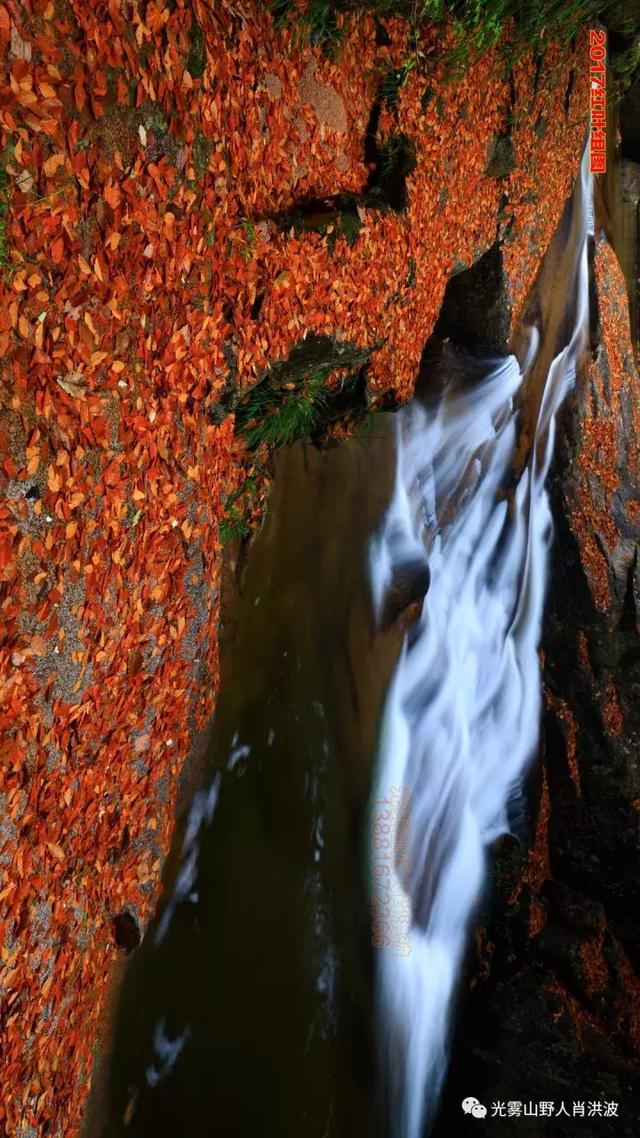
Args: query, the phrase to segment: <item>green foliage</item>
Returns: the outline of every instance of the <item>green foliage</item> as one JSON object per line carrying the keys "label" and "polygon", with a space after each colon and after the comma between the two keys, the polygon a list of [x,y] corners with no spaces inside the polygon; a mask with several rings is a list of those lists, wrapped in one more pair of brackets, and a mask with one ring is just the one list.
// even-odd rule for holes
{"label": "green foliage", "polygon": [[227,498],[224,517],[220,523],[219,534],[221,542],[225,545],[248,536],[251,528],[247,516],[256,494],[257,488],[255,480],[249,476],[236,491]]}
{"label": "green foliage", "polygon": [[250,531],[249,525],[246,519],[237,507],[229,507],[226,511],[224,517],[220,523],[219,532],[220,541],[224,546],[236,540],[239,540],[247,536]]}
{"label": "green foliage", "polygon": [[6,224],[9,206],[9,180],[6,166],[11,156],[11,152],[8,146],[0,155],[0,272],[4,272],[7,264],[7,241]]}
{"label": "green foliage", "polygon": [[294,8],[289,0],[272,0],[271,10],[277,24],[281,26],[294,21],[300,38],[308,40],[314,45],[319,44],[327,55],[334,57],[343,38],[343,27],[339,19],[340,5],[328,0],[311,0],[302,8]]}
{"label": "green foliage", "polygon": [[633,44],[626,50],[611,55],[610,60],[613,73],[620,93],[622,93],[630,86],[634,79],[636,71],[640,68],[640,41]]}
{"label": "green foliage", "polygon": [[327,242],[330,254],[333,254],[338,237],[343,236],[350,247],[356,243],[362,226],[362,222],[357,214],[345,210],[338,213],[336,219],[332,222],[331,231],[327,233]]}
{"label": "green foliage", "polygon": [[[553,39],[566,43],[572,39],[582,27],[591,25],[606,13],[625,7],[619,0],[335,0],[330,4],[310,4],[311,8],[322,8],[327,21],[331,14],[370,10],[380,18],[393,15],[402,15],[411,22],[416,32],[423,20],[438,23],[452,18],[458,35],[458,45],[452,54],[450,71],[453,77],[479,56],[501,42],[508,66],[526,51],[542,51]],[[515,36],[504,36],[511,26],[515,31]]]}
{"label": "green foliage", "polygon": [[400,91],[407,83],[411,72],[414,68],[417,62],[415,57],[410,57],[405,60],[400,68],[390,70],[383,76],[378,89],[378,93],[382,102],[387,104],[391,109],[395,109],[397,105]]}
{"label": "green foliage", "polygon": [[443,15],[453,17],[458,39],[458,45],[451,57],[451,72],[454,76],[471,62],[501,42],[506,64],[510,66],[526,52],[542,52],[552,40],[568,43],[584,26],[594,22],[610,5],[599,0],[540,0],[539,4],[520,0],[446,0]]}
{"label": "green foliage", "polygon": [[160,106],[156,103],[150,102],[145,102],[140,109],[140,117],[144,126],[148,130],[153,130],[155,134],[166,134],[168,130],[168,122]]}
{"label": "green foliage", "polygon": [[341,227],[343,235],[350,246],[354,245],[358,237],[362,224],[357,214],[343,212],[340,216]]}
{"label": "green foliage", "polygon": [[213,148],[213,144],[204,136],[200,130],[196,130],[192,151],[192,160],[196,178],[199,181],[208,170],[210,160]]}
{"label": "green foliage", "polygon": [[287,23],[292,13],[292,7],[291,0],[271,0],[270,6],[270,10],[276,26],[281,27]]}
{"label": "green foliage", "polygon": [[417,162],[414,142],[404,133],[399,132],[389,136],[378,148],[379,162],[383,176],[405,177],[416,169]]}
{"label": "green foliage", "polygon": [[203,78],[206,62],[206,50],[203,32],[197,19],[194,13],[192,18],[189,36],[190,40],[190,49],[186,67],[190,75],[194,78]]}
{"label": "green foliage", "polygon": [[328,402],[325,384],[326,371],[311,376],[299,385],[289,388],[275,389],[266,383],[258,384],[238,408],[236,414],[236,425],[244,437],[249,449],[255,449],[263,443],[275,448],[286,445],[291,445],[297,440],[307,436],[317,427],[327,409]]}
{"label": "green foliage", "polygon": [[243,231],[244,235],[240,242],[241,247],[240,251],[244,259],[248,261],[252,258],[255,250],[257,239],[257,234],[255,224],[248,218],[240,218],[239,225]]}

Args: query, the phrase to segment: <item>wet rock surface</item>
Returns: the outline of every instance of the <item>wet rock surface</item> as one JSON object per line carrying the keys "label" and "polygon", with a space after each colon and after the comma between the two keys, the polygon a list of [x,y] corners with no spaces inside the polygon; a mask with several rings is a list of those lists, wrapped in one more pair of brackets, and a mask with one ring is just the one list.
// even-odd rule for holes
{"label": "wet rock surface", "polygon": [[505,177],[512,173],[516,165],[516,155],[512,139],[507,135],[496,135],[492,141],[485,175],[489,177],[500,178]]}
{"label": "wet rock surface", "polygon": [[452,275],[447,286],[442,309],[436,327],[436,335],[442,338],[449,338],[460,348],[469,352],[507,354],[511,319],[511,308],[508,288],[503,269],[503,259],[501,247],[497,242],[469,268]]}
{"label": "wet rock surface", "polygon": [[429,587],[430,579],[430,572],[427,562],[419,560],[414,560],[399,567],[387,591],[380,623],[382,631],[388,629],[404,614],[406,619],[414,619],[418,616],[422,601]]}

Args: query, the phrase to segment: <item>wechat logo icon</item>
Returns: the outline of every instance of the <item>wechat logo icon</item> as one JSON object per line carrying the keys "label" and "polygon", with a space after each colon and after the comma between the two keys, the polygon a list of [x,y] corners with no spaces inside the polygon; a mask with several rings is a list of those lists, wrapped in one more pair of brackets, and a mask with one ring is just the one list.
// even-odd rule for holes
{"label": "wechat logo icon", "polygon": [[479,1102],[479,1100],[473,1096],[467,1096],[462,1102],[462,1109],[465,1114],[470,1114],[476,1118],[485,1118],[487,1114],[487,1108]]}

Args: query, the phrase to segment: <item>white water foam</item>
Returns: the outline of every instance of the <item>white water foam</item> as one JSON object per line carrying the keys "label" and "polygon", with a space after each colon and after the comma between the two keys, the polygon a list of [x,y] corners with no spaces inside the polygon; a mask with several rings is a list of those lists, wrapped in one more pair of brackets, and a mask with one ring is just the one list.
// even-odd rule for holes
{"label": "white water foam", "polygon": [[[395,568],[427,557],[432,579],[418,623],[405,644],[387,697],[373,799],[388,797],[391,786],[407,788],[410,834],[402,833],[391,868],[391,891],[401,889],[410,902],[409,955],[396,955],[387,947],[377,953],[377,1006],[381,1059],[391,1131],[398,1138],[420,1138],[435,1108],[445,1072],[447,1040],[452,1001],[471,921],[483,889],[487,846],[509,828],[519,801],[522,778],[536,751],[541,711],[539,644],[551,526],[550,508],[544,484],[553,450],[555,416],[575,378],[576,363],[588,337],[588,235],[594,230],[586,150],[572,204],[570,238],[566,243],[564,268],[572,285],[569,340],[550,365],[539,402],[534,442],[522,472],[514,473],[519,416],[516,397],[540,361],[546,326],[529,329],[529,347],[521,370],[514,355],[487,366],[479,383],[450,385],[431,410],[415,401],[399,414],[397,475],[392,503],[370,550],[373,601],[380,612]],[[398,837],[397,823],[392,822],[391,847]]]}

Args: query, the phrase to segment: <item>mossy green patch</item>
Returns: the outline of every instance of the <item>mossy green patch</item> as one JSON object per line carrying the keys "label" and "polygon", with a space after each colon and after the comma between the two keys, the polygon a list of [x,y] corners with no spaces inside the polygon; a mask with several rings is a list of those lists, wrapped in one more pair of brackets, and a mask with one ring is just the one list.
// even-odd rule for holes
{"label": "mossy green patch", "polygon": [[10,190],[7,166],[11,159],[12,153],[12,147],[8,145],[0,155],[0,272],[4,273],[7,266],[7,221],[9,210],[9,196]]}
{"label": "mossy green patch", "polygon": [[199,181],[208,170],[210,160],[213,149],[213,145],[200,130],[196,130],[192,151],[192,160],[196,178]]}
{"label": "mossy green patch", "polygon": [[189,55],[187,59],[186,68],[192,78],[203,78],[206,62],[206,50],[204,36],[200,25],[195,15],[193,13],[189,35],[190,45]]}
{"label": "mossy green patch", "polygon": [[[292,349],[288,359],[274,364],[259,383],[246,394],[235,408],[236,426],[250,449],[255,450],[264,443],[272,449],[291,444],[302,438],[310,438],[316,442],[324,442],[332,424],[359,421],[368,411],[365,376],[365,367],[369,353],[355,345],[338,341],[327,335],[309,335]],[[333,373],[349,369],[348,373],[336,384],[329,386],[327,381]]]}
{"label": "mossy green patch", "polygon": [[257,491],[257,484],[254,478],[248,477],[235,492],[228,496],[225,506],[225,513],[220,525],[219,533],[221,542],[225,545],[248,536],[251,531],[249,514],[255,502]]}

